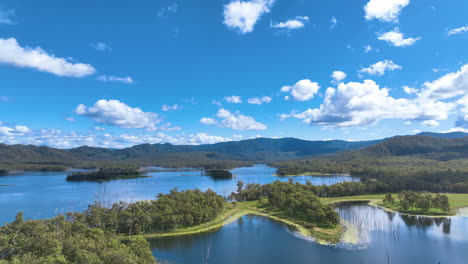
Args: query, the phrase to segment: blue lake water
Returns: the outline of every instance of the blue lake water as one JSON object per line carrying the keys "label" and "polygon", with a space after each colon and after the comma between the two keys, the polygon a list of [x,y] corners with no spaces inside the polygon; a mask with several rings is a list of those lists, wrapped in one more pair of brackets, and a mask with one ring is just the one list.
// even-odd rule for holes
{"label": "blue lake water", "polygon": [[[215,180],[208,176],[202,176],[199,171],[170,171],[152,172],[147,175],[152,177],[105,182],[69,182],[65,181],[67,173],[63,172],[29,172],[18,175],[0,176],[0,224],[12,221],[18,211],[23,211],[26,218],[35,219],[46,218],[71,211],[82,211],[91,203],[98,201],[106,205],[119,201],[133,202],[141,200],[154,199],[158,193],[167,193],[174,188],[181,190],[193,189],[198,188],[202,190],[212,189],[221,195],[227,196],[236,189],[237,180],[243,180],[246,184],[251,183],[267,184],[276,180],[287,181],[288,178],[274,176],[276,169],[263,165],[257,165],[253,167],[238,168],[231,171],[234,175],[234,179]],[[304,176],[294,177],[295,181],[304,183],[308,180],[317,185],[327,184],[328,185],[340,182],[358,180],[348,176],[339,175],[335,176]]]}
{"label": "blue lake water", "polygon": [[362,204],[356,205],[343,205],[337,210],[342,218],[351,224],[353,230],[357,232],[356,243],[350,244],[345,241],[335,246],[320,245],[312,240],[301,237],[284,225],[263,217],[253,216],[245,216],[215,232],[202,235],[159,239],[151,241],[152,250],[159,263],[218,263],[231,264],[238,263],[273,264],[292,263],[299,264],[303,263],[356,264],[378,264],[382,263],[403,264],[468,264],[468,218],[457,217],[449,218],[432,218],[407,216],[396,213],[390,213],[378,208]]}

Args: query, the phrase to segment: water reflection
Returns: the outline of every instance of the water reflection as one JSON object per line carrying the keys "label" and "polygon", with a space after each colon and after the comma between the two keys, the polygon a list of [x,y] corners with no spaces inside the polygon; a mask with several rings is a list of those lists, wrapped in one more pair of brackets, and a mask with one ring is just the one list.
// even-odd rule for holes
{"label": "water reflection", "polygon": [[356,204],[341,204],[337,210],[342,218],[357,230],[359,227],[359,245],[350,245],[343,242],[336,246],[325,246],[296,236],[284,225],[262,217],[252,216],[245,216],[215,232],[193,237],[187,237],[167,238],[151,241],[152,252],[159,262],[172,261],[176,263],[202,263],[206,261],[210,263],[282,263],[323,263],[328,264],[351,263],[396,263],[401,264],[434,263],[450,264],[466,263],[468,256],[468,218],[432,218],[400,215],[399,213],[390,212],[362,203]]}

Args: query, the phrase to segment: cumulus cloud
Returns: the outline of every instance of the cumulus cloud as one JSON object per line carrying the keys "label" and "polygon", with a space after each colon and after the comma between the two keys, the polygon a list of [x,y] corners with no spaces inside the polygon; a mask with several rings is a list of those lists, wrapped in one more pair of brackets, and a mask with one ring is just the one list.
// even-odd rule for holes
{"label": "cumulus cloud", "polygon": [[345,72],[341,71],[334,71],[331,76],[333,78],[332,83],[337,84],[343,80],[347,77],[347,74]]}
{"label": "cumulus cloud", "polygon": [[246,101],[250,104],[262,105],[262,104],[266,103],[270,103],[272,100],[272,98],[268,96],[265,96],[261,97],[256,97],[250,98]]}
{"label": "cumulus cloud", "polygon": [[426,120],[422,122],[422,125],[430,127],[436,127],[440,125],[438,121],[434,120]]}
{"label": "cumulus cloud", "polygon": [[243,102],[240,96],[232,95],[234,96],[228,96],[224,98],[226,102],[236,104],[244,103]]}
{"label": "cumulus cloud", "polygon": [[458,100],[457,102],[461,107],[458,117],[458,119],[456,122],[456,126],[461,128],[468,129],[468,95],[465,95],[465,96]]}
{"label": "cumulus cloud", "polygon": [[2,63],[19,67],[33,68],[43,72],[48,72],[59,76],[74,77],[82,77],[96,73],[94,67],[88,64],[78,63],[73,63],[64,58],[59,58],[49,54],[40,48],[21,47],[15,38],[4,39],[0,38],[0,63]]}
{"label": "cumulus cloud", "polygon": [[291,30],[294,29],[298,29],[304,27],[307,22],[309,21],[309,17],[305,16],[298,16],[293,19],[290,19],[286,21],[277,23],[272,23],[271,26],[272,28],[283,29]]}
{"label": "cumulus cloud", "polygon": [[[8,144],[24,144],[45,145],[58,148],[72,148],[86,145],[96,147],[119,148],[129,147],[135,145],[149,143],[147,144],[168,143],[182,145],[187,145],[210,144],[240,139],[242,137],[238,135],[227,137],[212,135],[203,132],[187,135],[182,134],[172,136],[162,132],[151,133],[119,134],[115,135],[107,133],[100,133],[88,132],[84,133],[70,132],[65,132],[60,130],[48,129],[30,130],[26,133],[20,133],[13,128],[8,128],[0,127],[0,142]],[[96,126],[95,130],[103,130]]]}
{"label": "cumulus cloud", "polygon": [[22,125],[18,125],[13,127],[0,126],[0,136],[22,136],[31,132],[31,130],[27,127]]}
{"label": "cumulus cloud", "polygon": [[213,118],[204,117],[200,119],[200,123],[207,125],[211,125],[219,123],[217,122],[218,121]]}
{"label": "cumulus cloud", "polygon": [[458,28],[453,29],[448,31],[447,35],[449,36],[463,33],[468,32],[468,25],[466,26],[465,26]]}
{"label": "cumulus cloud", "polygon": [[0,6],[0,24],[2,24],[13,25],[17,23],[14,20],[15,13],[14,10],[8,9],[4,9],[4,8]]}
{"label": "cumulus cloud", "polygon": [[110,75],[112,76],[103,75],[101,77],[100,75],[97,79],[104,82],[119,82],[127,84],[131,84],[134,83],[134,80],[130,77],[129,76],[125,77],[121,77]]}
{"label": "cumulus cloud", "polygon": [[224,5],[224,24],[229,28],[238,30],[240,33],[245,34],[253,31],[255,25],[262,15],[266,13],[270,12],[270,9],[274,2],[274,0],[253,0],[251,1],[233,1],[228,4]]}
{"label": "cumulus cloud", "polygon": [[430,82],[425,82],[424,85],[421,96],[425,98],[434,99],[445,99],[452,98],[457,96],[464,95],[468,93],[468,64],[464,64],[459,71],[455,72],[449,73],[434,81]]}
{"label": "cumulus cloud", "polygon": [[224,109],[220,109],[217,114],[217,117],[222,118],[220,122],[220,126],[242,131],[245,130],[266,130],[267,126],[261,123],[256,121],[253,117],[242,115],[238,112],[232,113],[229,111]]}
{"label": "cumulus cloud", "polygon": [[389,60],[383,60],[385,61],[380,61],[374,64],[373,64],[366,68],[363,68],[359,71],[362,73],[367,73],[371,75],[375,75],[380,76],[384,75],[386,71],[392,71],[402,69],[402,67],[394,63],[393,61]]}
{"label": "cumulus cloud", "polygon": [[164,104],[162,107],[162,111],[166,112],[170,111],[174,111],[179,110],[182,108],[180,105],[176,104],[172,105],[168,105]]}
{"label": "cumulus cloud", "polygon": [[207,144],[212,144],[221,142],[232,141],[232,139],[228,137],[216,136],[207,134],[202,132],[203,133],[192,134],[194,135],[189,135],[188,142],[188,143],[192,145]]}
{"label": "cumulus cloud", "polygon": [[209,125],[214,124],[219,124],[219,126],[224,127],[230,128],[234,130],[241,130],[239,131],[248,130],[263,130],[267,129],[267,126],[261,123],[256,121],[253,117],[242,115],[238,112],[233,113],[223,108],[218,110],[216,117],[220,118],[219,121],[213,118],[209,118],[205,117],[200,120],[201,123]]}
{"label": "cumulus cloud", "polygon": [[[306,101],[312,99],[316,93],[317,93],[320,88],[320,87],[317,82],[313,82],[308,79],[304,79],[299,81],[295,84],[292,86],[284,86],[281,88],[281,92],[290,93],[291,96],[297,101]],[[289,97],[285,98],[289,100]]]}
{"label": "cumulus cloud", "polygon": [[294,112],[283,117],[294,117],[302,120],[307,123],[312,125],[346,127],[368,125],[374,124],[384,119],[425,120],[443,120],[447,119],[449,111],[454,107],[454,104],[420,98],[412,100],[403,98],[397,99],[390,96],[388,88],[380,88],[373,80],[365,80],[361,83],[356,82],[340,83],[337,88],[329,88],[326,90],[324,102],[319,108],[309,109],[303,112]]}
{"label": "cumulus cloud", "polygon": [[400,47],[409,46],[413,45],[417,41],[421,39],[420,37],[414,38],[407,38],[405,39],[402,33],[400,33],[398,28],[396,28],[392,31],[391,31],[381,34],[377,39],[385,41],[396,47]]}
{"label": "cumulus cloud", "polygon": [[407,6],[411,2],[408,0],[370,0],[364,8],[365,12],[365,16],[366,20],[377,19],[386,22],[398,22],[398,17],[402,9]]}
{"label": "cumulus cloud", "polygon": [[91,47],[98,51],[102,51],[103,52],[108,51],[112,51],[112,48],[108,45],[102,42],[96,42],[98,43],[93,43],[92,42]]}
{"label": "cumulus cloud", "polygon": [[410,94],[417,94],[419,90],[418,89],[407,86],[404,86],[402,87],[405,93]]}
{"label": "cumulus cloud", "polygon": [[97,122],[117,127],[126,128],[145,129],[149,131],[157,130],[156,124],[160,123],[157,113],[148,112],[144,112],[139,108],[133,108],[117,100],[100,100],[90,107],[81,104],[75,109],[76,114],[88,117]]}

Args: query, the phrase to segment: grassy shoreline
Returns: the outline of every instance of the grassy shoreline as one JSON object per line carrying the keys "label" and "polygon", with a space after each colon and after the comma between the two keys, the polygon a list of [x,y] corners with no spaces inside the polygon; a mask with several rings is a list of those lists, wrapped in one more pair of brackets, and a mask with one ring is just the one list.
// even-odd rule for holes
{"label": "grassy shoreline", "polygon": [[[418,216],[433,217],[442,217],[455,216],[458,210],[464,208],[468,207],[468,194],[455,194],[443,193],[448,196],[451,207],[451,214],[440,214],[436,215],[415,213],[400,211],[390,207],[384,206],[382,201],[383,201],[385,194],[362,195],[356,196],[339,197],[331,198],[321,198],[323,202],[331,204],[332,203],[346,202],[361,201],[368,201],[369,205],[378,207],[388,211],[394,212],[398,212],[402,214]],[[393,196],[397,196],[397,194],[392,194]]]}
{"label": "grassy shoreline", "polygon": [[[279,215],[262,209],[262,204],[258,201],[251,202],[243,202],[231,203],[220,216],[213,221],[192,227],[178,229],[170,232],[153,234],[148,234],[138,235],[147,239],[151,239],[167,237],[194,235],[215,231],[226,225],[235,221],[245,215],[253,215],[262,216],[289,226],[295,228],[301,236],[314,238],[312,239],[321,244],[334,244],[338,242],[344,230],[343,226],[339,225],[335,228],[331,229],[317,228],[319,227],[307,228],[302,224],[290,219],[282,217]],[[124,238],[129,236],[121,236]]]}
{"label": "grassy shoreline", "polygon": [[[254,215],[266,217],[272,220],[289,226],[295,228],[301,236],[313,238],[317,243],[325,245],[336,244],[348,232],[349,226],[343,222],[335,228],[327,229],[316,227],[311,228],[307,227],[307,223],[301,223],[297,221],[283,217],[278,213],[268,211],[264,209],[264,204],[259,201],[253,201],[251,202],[244,202],[230,203],[223,213],[214,220],[203,224],[191,227],[181,228],[171,231],[163,233],[143,234],[130,237],[140,236],[146,239],[151,239],[180,236],[195,235],[211,232],[218,230],[224,226],[233,222],[245,215]],[[370,205],[378,207],[388,211],[399,212],[395,210],[381,205],[385,194],[375,194],[373,195],[365,195],[341,197],[329,198],[320,198],[324,203],[332,204],[342,202],[365,201]],[[442,217],[453,216],[458,209],[464,208],[468,208],[468,194],[447,194],[452,207],[453,215],[438,215],[434,216],[428,215],[419,215],[427,217]],[[403,212],[398,213],[410,215],[417,215]],[[129,238],[128,236],[122,235],[121,238]]]}

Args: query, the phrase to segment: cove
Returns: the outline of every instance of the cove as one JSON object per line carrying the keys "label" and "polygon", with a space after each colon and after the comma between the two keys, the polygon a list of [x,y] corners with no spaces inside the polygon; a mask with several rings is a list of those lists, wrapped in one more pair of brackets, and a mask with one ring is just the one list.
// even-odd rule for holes
{"label": "cove", "polygon": [[[468,218],[464,217],[436,218],[409,216],[385,211],[379,208],[360,203],[351,204],[340,204],[337,210],[344,221],[348,222],[351,226],[352,237],[334,246],[321,245],[310,239],[301,237],[288,227],[264,217],[254,216],[245,216],[215,232],[196,236],[174,237],[155,239],[151,241],[151,245],[153,253],[160,263],[281,263],[348,263],[391,263],[406,264],[431,263],[452,264],[465,263],[468,258]],[[354,240],[352,245],[348,240]]]}

